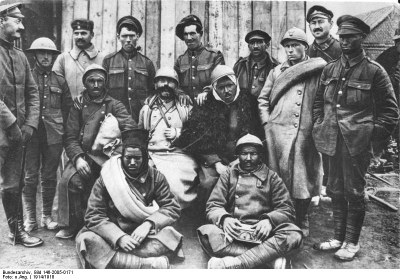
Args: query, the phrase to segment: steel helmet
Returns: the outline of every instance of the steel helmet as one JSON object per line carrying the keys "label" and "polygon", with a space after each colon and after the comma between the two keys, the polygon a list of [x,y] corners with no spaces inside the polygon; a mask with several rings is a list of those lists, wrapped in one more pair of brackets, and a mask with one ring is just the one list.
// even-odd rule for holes
{"label": "steel helmet", "polygon": [[61,52],[59,51],[58,51],[54,42],[50,39],[46,37],[41,37],[33,41],[29,49],[25,50],[28,52],[32,52],[36,50],[45,50],[53,52],[58,54]]}
{"label": "steel helmet", "polygon": [[83,84],[85,84],[85,82],[86,78],[89,73],[89,72],[94,71],[100,71],[104,73],[106,81],[108,77],[108,74],[106,70],[101,66],[97,64],[91,64],[86,68],[84,73],[82,79]]}
{"label": "steel helmet", "polygon": [[237,141],[235,149],[235,152],[238,153],[238,151],[239,147],[245,144],[247,144],[263,148],[263,145],[261,140],[257,137],[251,134],[246,134]]}
{"label": "steel helmet", "polygon": [[219,79],[226,76],[231,75],[235,75],[235,74],[232,68],[226,65],[217,65],[211,74],[211,84],[213,84]]}
{"label": "steel helmet", "polygon": [[179,86],[179,81],[178,76],[175,70],[171,67],[168,67],[164,66],[166,67],[162,67],[156,72],[155,79],[156,79],[159,77],[165,77],[170,78],[176,81],[178,86]]}
{"label": "steel helmet", "polygon": [[302,43],[308,47],[309,46],[308,43],[306,34],[303,30],[296,27],[292,27],[287,31],[280,42],[283,47],[285,41],[290,40],[294,40],[298,41]]}

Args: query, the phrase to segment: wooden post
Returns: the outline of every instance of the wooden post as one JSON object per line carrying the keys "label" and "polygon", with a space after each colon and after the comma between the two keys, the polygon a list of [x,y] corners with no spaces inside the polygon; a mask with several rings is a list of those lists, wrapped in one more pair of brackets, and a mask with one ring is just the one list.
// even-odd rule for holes
{"label": "wooden post", "polygon": [[142,50],[141,52],[142,54],[146,54],[146,39],[145,41],[146,33],[146,0],[134,0],[132,3],[132,16],[133,16],[139,20],[142,26],[143,32],[137,43],[137,46],[141,46]]}
{"label": "wooden post", "polygon": [[222,6],[222,2],[220,1],[210,1],[209,4],[209,36],[210,46],[211,46],[215,49],[222,50],[223,48],[223,23]]}
{"label": "wooden post", "polygon": [[222,6],[223,24],[223,32],[222,30],[223,36],[223,47],[222,52],[223,52],[226,65],[232,67],[238,58],[239,42],[238,34],[239,36],[238,27],[238,3],[235,1],[224,1]]}
{"label": "wooden post", "polygon": [[239,52],[239,57],[244,57],[248,55],[249,53],[248,46],[246,42],[245,43],[245,38],[246,34],[252,30],[252,3],[249,1],[242,1],[238,3],[238,30]]}
{"label": "wooden post", "polygon": [[161,6],[160,0],[149,0],[146,4],[146,55],[152,60],[155,65],[156,69],[160,67],[160,14]]}
{"label": "wooden post", "polygon": [[[176,25],[180,22],[181,19],[190,14],[190,1],[175,0],[175,25],[173,30],[175,43],[175,59],[186,51],[187,47],[185,43],[176,36],[175,35],[175,29]],[[202,18],[199,19],[202,20]]]}
{"label": "wooden post", "polygon": [[102,50],[103,28],[103,0],[90,0],[90,4],[89,2],[90,8],[89,19],[93,21],[94,23],[94,37],[92,41],[96,48],[100,49],[103,52],[101,53],[108,54]]}
{"label": "wooden post", "polygon": [[117,11],[117,1],[114,1],[104,0],[103,7],[103,28],[102,51],[107,54],[116,51],[116,33]]}
{"label": "wooden post", "polygon": [[175,38],[179,39],[175,35],[175,20],[176,16],[175,15],[175,0],[170,0],[166,1],[161,1],[161,41],[160,67],[164,66],[173,67],[175,59]]}
{"label": "wooden post", "polygon": [[72,46],[72,33],[71,23],[74,17],[74,0],[63,0],[62,5],[62,29],[61,46],[61,50],[64,51],[70,50]]}
{"label": "wooden post", "polygon": [[277,15],[272,22],[272,33],[271,37],[274,38],[272,45],[272,50],[271,55],[276,58],[281,62],[282,62],[286,59],[286,55],[283,48],[280,43],[283,36],[287,30],[286,21],[286,2],[274,1],[272,4],[272,15]]}
{"label": "wooden post", "polygon": [[[253,11],[252,15],[253,19],[253,30],[255,29],[259,29],[264,31],[271,35],[272,39],[270,45],[274,44],[273,43],[277,40],[272,35],[272,23],[274,19],[275,20],[281,15],[274,15],[273,20],[272,18],[271,13],[272,3],[274,2],[264,1],[254,1],[253,4]],[[268,51],[271,55],[271,51],[272,47],[270,46]]]}

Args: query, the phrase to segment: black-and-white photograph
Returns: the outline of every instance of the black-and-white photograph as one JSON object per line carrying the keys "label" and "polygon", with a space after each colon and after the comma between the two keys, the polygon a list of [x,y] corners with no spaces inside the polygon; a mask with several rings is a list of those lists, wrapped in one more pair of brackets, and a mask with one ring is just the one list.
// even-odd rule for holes
{"label": "black-and-white photograph", "polygon": [[0,0],[0,268],[4,279],[75,279],[74,271],[90,269],[400,269],[399,97],[400,93],[400,4],[396,1],[358,1],[143,0]]}

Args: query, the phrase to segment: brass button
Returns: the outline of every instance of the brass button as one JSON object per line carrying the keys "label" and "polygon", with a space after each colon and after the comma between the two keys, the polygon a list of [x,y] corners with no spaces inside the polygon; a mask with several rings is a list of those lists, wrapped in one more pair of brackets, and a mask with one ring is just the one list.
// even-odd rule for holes
{"label": "brass button", "polygon": [[299,126],[297,125],[299,124],[295,123],[294,126],[296,128]]}
{"label": "brass button", "polygon": [[341,90],[337,93],[340,95],[342,95],[343,92]]}
{"label": "brass button", "polygon": [[341,107],[340,104],[337,104],[336,107],[339,108]]}
{"label": "brass button", "polygon": [[343,76],[342,80],[345,81],[346,80]]}
{"label": "brass button", "polygon": [[301,92],[303,91],[299,90],[297,91],[298,95],[301,95],[303,93]]}
{"label": "brass button", "polygon": [[294,117],[299,117],[299,114],[297,113],[293,114],[296,116]]}

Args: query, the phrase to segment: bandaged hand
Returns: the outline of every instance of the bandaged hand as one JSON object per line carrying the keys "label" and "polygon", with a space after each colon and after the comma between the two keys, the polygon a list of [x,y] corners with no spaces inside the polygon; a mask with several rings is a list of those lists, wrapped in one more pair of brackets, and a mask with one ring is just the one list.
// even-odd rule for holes
{"label": "bandaged hand", "polygon": [[80,175],[86,178],[87,178],[90,176],[91,172],[90,166],[87,161],[82,158],[83,157],[78,157],[75,164],[76,169],[79,174]]}
{"label": "bandaged hand", "polygon": [[232,238],[236,238],[239,236],[241,224],[237,219],[230,217],[226,217],[224,220],[223,225],[223,229],[226,235],[227,235]]}
{"label": "bandaged hand", "polygon": [[136,246],[139,246],[144,240],[148,235],[152,227],[153,226],[151,222],[147,221],[145,221],[145,222],[135,229],[135,230],[131,235],[134,241]]}
{"label": "bandaged hand", "polygon": [[122,248],[125,252],[129,252],[136,248],[134,239],[130,236],[129,235],[125,235],[118,239],[117,244],[120,248]]}
{"label": "bandaged hand", "polygon": [[218,174],[220,175],[226,172],[228,168],[228,167],[221,163],[222,162],[219,162],[215,163],[215,168]]}
{"label": "bandaged hand", "polygon": [[33,134],[34,130],[34,128],[28,125],[23,125],[21,129],[22,137],[22,141],[23,145],[26,145],[30,140]]}
{"label": "bandaged hand", "polygon": [[177,132],[175,128],[167,128],[164,130],[164,134],[168,140],[172,140],[176,138],[177,134]]}
{"label": "bandaged hand", "polygon": [[15,121],[13,124],[6,129],[7,136],[9,140],[9,141],[14,142],[20,142],[22,139],[22,133],[19,127]]}
{"label": "bandaged hand", "polygon": [[266,219],[259,221],[257,224],[253,225],[254,230],[254,234],[258,240],[265,241],[269,235],[272,229],[272,227],[271,223],[269,219]]}
{"label": "bandaged hand", "polygon": [[195,99],[198,105],[200,106],[204,105],[207,99],[208,93],[209,92],[201,92],[203,93],[199,93]]}

